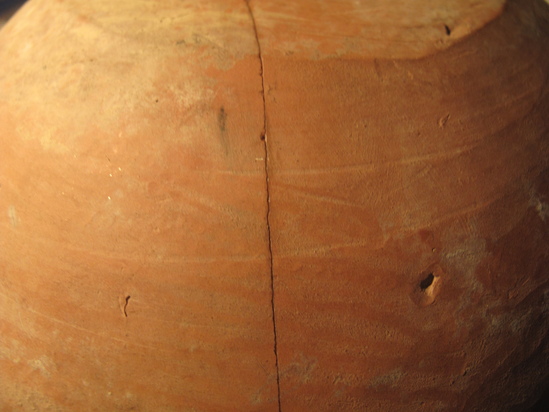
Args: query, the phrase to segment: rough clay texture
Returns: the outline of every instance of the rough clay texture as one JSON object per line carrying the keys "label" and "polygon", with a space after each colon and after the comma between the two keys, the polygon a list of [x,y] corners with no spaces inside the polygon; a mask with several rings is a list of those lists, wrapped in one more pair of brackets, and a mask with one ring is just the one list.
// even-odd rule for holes
{"label": "rough clay texture", "polygon": [[425,1],[413,9],[409,2],[361,1],[134,1],[32,0],[0,31],[0,410],[5,411],[253,411],[519,411],[534,401],[549,379],[549,6],[543,0]]}

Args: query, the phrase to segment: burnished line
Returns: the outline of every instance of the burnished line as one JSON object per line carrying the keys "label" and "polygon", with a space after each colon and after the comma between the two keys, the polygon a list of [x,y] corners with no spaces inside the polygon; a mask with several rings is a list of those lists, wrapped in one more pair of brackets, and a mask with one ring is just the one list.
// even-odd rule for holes
{"label": "burnished line", "polygon": [[275,311],[275,295],[274,280],[273,261],[272,242],[270,222],[270,217],[271,213],[270,204],[271,199],[270,195],[268,157],[267,134],[266,130],[267,124],[266,109],[265,86],[264,67],[262,53],[255,19],[250,5],[248,0],[244,0],[252,22],[258,51],[258,55],[260,63],[260,73],[262,84],[261,92],[263,104],[263,128],[260,137],[264,144],[264,155],[266,182],[267,208],[267,214],[266,218],[267,222],[268,244],[268,248],[270,264],[271,298],[272,317],[274,340],[274,349],[276,369],[277,394],[278,400],[278,410],[281,412],[280,376],[279,369],[279,364],[277,348],[277,333]]}

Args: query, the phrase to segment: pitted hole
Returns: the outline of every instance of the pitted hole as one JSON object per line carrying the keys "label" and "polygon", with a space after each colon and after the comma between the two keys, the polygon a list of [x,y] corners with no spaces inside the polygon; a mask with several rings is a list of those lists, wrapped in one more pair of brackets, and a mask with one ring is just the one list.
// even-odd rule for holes
{"label": "pitted hole", "polygon": [[434,303],[441,290],[441,286],[446,275],[438,263],[436,263],[429,266],[428,269],[420,273],[413,284],[410,296],[413,302],[415,302],[418,306],[423,307],[428,306]]}
{"label": "pitted hole", "polygon": [[432,285],[435,278],[436,277],[432,274],[434,273],[429,273],[420,283],[419,285],[421,290],[424,292]]}
{"label": "pitted hole", "polygon": [[451,34],[451,30],[448,25],[444,25],[445,31],[447,36],[450,36]]}

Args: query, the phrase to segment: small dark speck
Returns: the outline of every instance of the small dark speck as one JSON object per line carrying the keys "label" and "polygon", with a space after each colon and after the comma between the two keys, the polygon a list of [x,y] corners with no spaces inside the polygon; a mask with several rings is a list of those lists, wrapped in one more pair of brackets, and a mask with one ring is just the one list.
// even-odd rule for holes
{"label": "small dark speck", "polygon": [[451,32],[451,29],[448,27],[450,26],[444,25],[445,30],[447,35],[450,36]]}
{"label": "small dark speck", "polygon": [[159,101],[159,99],[156,99],[155,102],[158,103]]}
{"label": "small dark speck", "polygon": [[227,115],[223,106],[219,109],[218,116],[218,125],[221,132],[222,133],[224,133],[226,130],[226,125]]}

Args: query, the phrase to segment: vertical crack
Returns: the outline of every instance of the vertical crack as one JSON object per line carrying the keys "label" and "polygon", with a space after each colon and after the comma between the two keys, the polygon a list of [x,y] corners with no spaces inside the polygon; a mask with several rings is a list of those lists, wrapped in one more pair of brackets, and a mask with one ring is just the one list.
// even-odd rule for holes
{"label": "vertical crack", "polygon": [[265,85],[264,66],[263,59],[256,22],[250,4],[250,0],[244,0],[251,19],[258,50],[258,55],[260,63],[260,73],[262,84],[261,92],[263,104],[263,125],[260,138],[263,142],[264,154],[264,162],[266,181],[267,211],[266,215],[268,240],[268,249],[270,264],[271,301],[272,318],[274,341],[274,350],[276,369],[277,395],[278,399],[278,410],[281,412],[280,378],[279,367],[279,362],[277,348],[277,332],[275,312],[275,295],[274,280],[273,261],[272,242],[270,221],[271,213],[270,203],[271,199],[270,195],[269,176],[269,172],[267,136],[267,125],[266,106]]}

